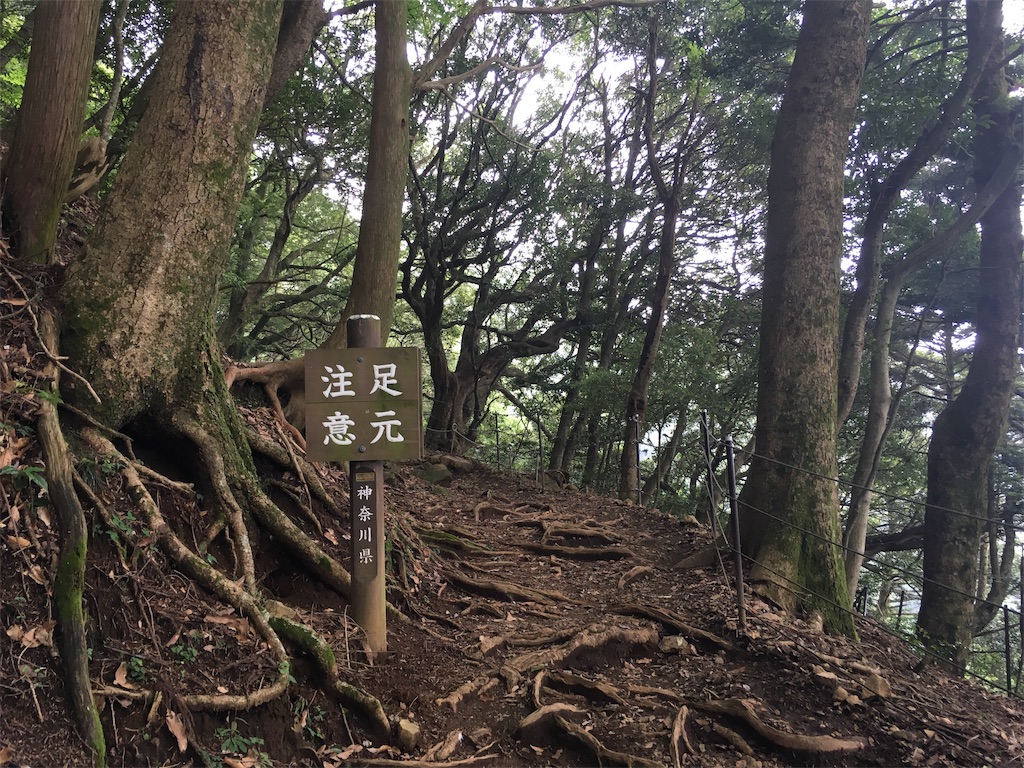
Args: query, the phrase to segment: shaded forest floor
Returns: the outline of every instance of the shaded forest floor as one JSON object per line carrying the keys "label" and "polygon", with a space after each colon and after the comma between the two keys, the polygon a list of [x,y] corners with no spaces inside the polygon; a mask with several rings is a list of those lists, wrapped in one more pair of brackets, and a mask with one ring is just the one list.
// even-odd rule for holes
{"label": "shaded forest floor", "polygon": [[[340,597],[310,577],[267,536],[253,542],[259,586],[329,641],[345,681],[378,698],[393,725],[394,736],[375,740],[363,719],[321,691],[314,666],[299,657],[286,695],[261,707],[225,712],[188,711],[185,694],[253,691],[275,676],[277,663],[248,622],[176,571],[146,539],[116,468],[79,452],[79,474],[105,506],[106,518],[87,505],[91,537],[85,602],[90,621],[91,677],[99,698],[111,765],[304,766],[427,764],[514,766],[847,766],[888,765],[1000,766],[1024,763],[1024,705],[924,665],[910,649],[869,620],[859,620],[860,642],[827,636],[799,618],[784,615],[756,597],[748,598],[746,631],[738,629],[736,601],[724,567],[682,571],[671,564],[709,543],[709,530],[699,523],[574,490],[537,485],[532,479],[445,457],[388,468],[386,477],[391,566],[389,653],[370,659]],[[70,721],[55,645],[51,601],[57,538],[32,430],[41,360],[25,303],[8,291],[0,304],[0,483],[0,766],[87,765],[90,761]],[[259,460],[268,492],[330,553],[348,564],[347,524],[313,504],[311,517],[297,514],[309,491],[289,468]],[[194,543],[211,522],[202,496],[154,478],[150,489],[181,538]],[[168,479],[189,480],[188,457],[176,457],[136,436],[136,454]],[[240,405],[250,429],[269,441],[284,439],[265,407]],[[342,508],[347,508],[347,482],[339,467],[322,466],[321,479]],[[234,552],[221,536],[206,549],[206,557],[231,571]],[[128,530],[143,534],[138,546],[128,544]]]}

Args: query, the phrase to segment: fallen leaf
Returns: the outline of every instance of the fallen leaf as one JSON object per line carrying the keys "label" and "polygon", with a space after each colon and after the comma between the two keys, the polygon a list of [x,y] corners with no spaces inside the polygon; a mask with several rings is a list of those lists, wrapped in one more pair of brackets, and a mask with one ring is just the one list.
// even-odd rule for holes
{"label": "fallen leaf", "polygon": [[36,564],[28,569],[27,574],[33,581],[42,586],[47,587],[48,583],[45,572],[40,565]]}
{"label": "fallen leaf", "polygon": [[9,445],[3,448],[0,452],[0,469],[9,466],[15,458],[14,453]]}
{"label": "fallen leaf", "polygon": [[48,529],[52,529],[52,522],[48,507],[44,506],[39,506],[35,511],[37,516],[44,524]]}
{"label": "fallen leaf", "polygon": [[114,684],[122,688],[129,689],[134,689],[135,686],[128,680],[128,670],[126,662],[122,662],[115,671]]}
{"label": "fallen leaf", "polygon": [[13,761],[14,754],[12,749],[9,747],[0,748],[0,766],[5,765]]}
{"label": "fallen leaf", "polygon": [[27,648],[32,648],[41,646],[52,647],[53,643],[52,631],[56,625],[56,621],[48,621],[27,631],[21,639],[21,644]]}
{"label": "fallen leaf", "polygon": [[340,544],[336,533],[332,529],[328,529],[324,531],[324,535],[332,544],[336,545]]}
{"label": "fallen leaf", "polygon": [[346,760],[355,754],[363,751],[364,747],[359,744],[353,744],[336,754],[338,755],[335,756],[342,760]]}
{"label": "fallen leaf", "polygon": [[6,539],[8,544],[13,550],[18,551],[27,548],[31,546],[31,542],[24,537],[7,535]]}
{"label": "fallen leaf", "polygon": [[248,634],[250,627],[248,620],[244,618],[235,616],[224,616],[211,614],[204,617],[206,622],[225,626],[241,634]]}
{"label": "fallen leaf", "polygon": [[176,712],[172,710],[167,709],[165,719],[168,729],[176,739],[178,749],[180,753],[184,753],[188,747],[188,741],[185,730],[184,724]]}
{"label": "fallen leaf", "polygon": [[20,641],[24,634],[24,628],[20,625],[15,624],[9,627],[6,631],[7,636],[11,639],[16,642]]}

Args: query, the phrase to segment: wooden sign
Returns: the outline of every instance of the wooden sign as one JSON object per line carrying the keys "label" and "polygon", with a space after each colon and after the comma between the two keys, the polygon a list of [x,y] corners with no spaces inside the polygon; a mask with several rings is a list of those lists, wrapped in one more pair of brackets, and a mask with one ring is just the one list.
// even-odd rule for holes
{"label": "wooden sign", "polygon": [[317,461],[366,461],[418,459],[422,457],[422,382],[420,349],[413,348],[363,347],[354,349],[318,350],[307,352],[305,358],[306,424],[307,457]]}

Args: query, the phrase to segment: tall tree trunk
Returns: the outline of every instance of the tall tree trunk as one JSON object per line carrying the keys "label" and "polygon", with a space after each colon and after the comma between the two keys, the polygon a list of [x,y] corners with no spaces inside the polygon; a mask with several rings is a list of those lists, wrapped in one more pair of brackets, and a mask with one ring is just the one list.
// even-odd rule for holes
{"label": "tall tree trunk", "polygon": [[658,243],[658,262],[655,282],[650,299],[650,314],[647,320],[644,339],[636,371],[627,396],[622,451],[620,455],[619,498],[636,498],[640,490],[639,445],[646,413],[648,390],[652,378],[670,302],[672,274],[675,263],[676,229],[686,190],[687,174],[692,156],[698,148],[705,130],[698,126],[700,88],[694,87],[689,95],[688,121],[682,128],[681,135],[672,150],[670,179],[660,167],[665,158],[659,158],[660,136],[669,126],[656,124],[656,106],[658,94],[659,54],[658,17],[652,14],[649,24],[649,41],[647,51],[647,68],[649,81],[644,110],[643,132],[647,153],[648,167],[655,185],[662,210],[662,219]]}
{"label": "tall tree trunk", "polygon": [[4,170],[3,198],[4,230],[10,234],[19,255],[43,263],[51,260],[61,208],[73,172],[85,110],[101,6],[100,0],[82,0],[74,3],[45,2],[32,12],[36,18],[27,76],[14,139]]}
{"label": "tall tree trunk", "polygon": [[[917,628],[923,643],[953,669],[964,671],[969,660],[975,610],[973,595],[978,577],[978,550],[985,523],[986,480],[994,451],[1002,436],[1015,383],[1022,303],[1022,265],[1021,184],[1017,179],[1010,183],[981,219],[981,232],[976,339],[969,371],[961,391],[936,418],[929,447],[924,547],[924,584]],[[1007,149],[1020,140],[1016,109],[1008,97],[1004,68],[988,73],[978,88],[974,108],[979,122],[974,144],[976,186],[983,187],[998,168]],[[992,44],[996,61],[1003,57],[1002,2],[968,1],[967,11],[969,51]]]}
{"label": "tall tree trunk", "polygon": [[[429,447],[456,453],[464,452],[479,425],[485,403],[499,380],[513,360],[539,355],[550,354],[557,350],[564,335],[575,327],[576,319],[557,321],[540,334],[532,335],[522,330],[508,341],[483,351],[470,349],[477,344],[478,333],[476,320],[471,317],[464,331],[463,346],[455,371],[448,372],[446,357],[435,350],[428,350],[432,377],[435,384],[435,397],[428,422],[426,443]],[[442,351],[439,338],[433,342]]]}
{"label": "tall tree trunk", "polygon": [[857,284],[844,322],[839,362],[838,423],[841,428],[850,414],[859,384],[865,342],[866,326],[881,276],[885,226],[905,187],[945,144],[969,104],[986,64],[985,57],[969,56],[963,76],[955,91],[938,107],[936,119],[929,121],[908,153],[881,182],[875,185],[864,222],[856,272]]}
{"label": "tall tree trunk", "polygon": [[659,495],[659,490],[665,487],[686,428],[686,415],[689,405],[685,401],[680,408],[673,431],[667,443],[661,446],[656,462],[655,469],[645,481],[642,488],[641,496],[645,503],[656,500]]}
{"label": "tall tree trunk", "polygon": [[[237,337],[251,317],[262,300],[271,289],[279,273],[286,246],[290,237],[296,211],[299,205],[316,187],[322,179],[319,170],[311,170],[307,176],[299,179],[295,187],[289,190],[263,266],[258,276],[246,285],[231,292],[227,314],[218,327],[217,334],[219,343],[231,353],[229,346]],[[251,260],[253,244],[251,229],[243,235],[243,248],[249,249],[244,254],[247,260]]]}
{"label": "tall tree trunk", "polygon": [[224,383],[212,325],[218,278],[224,271],[276,39],[281,0],[243,3],[179,3],[156,71],[155,99],[143,117],[82,258],[73,264],[67,286],[66,348],[103,398],[102,417],[111,426],[125,425],[146,412],[172,411],[192,400],[215,399]]}
{"label": "tall tree trunk", "polygon": [[[640,356],[626,401],[625,425],[620,463],[618,494],[621,499],[636,498],[640,487],[640,477],[638,461],[639,441],[645,422],[648,391],[653,372],[668,311],[672,271],[675,264],[675,243],[678,212],[678,200],[670,199],[666,201],[659,244],[659,259],[656,278],[651,299],[651,306]],[[678,192],[673,192],[673,198],[677,196]]]}
{"label": "tall tree trunk", "polygon": [[[52,264],[60,213],[72,174],[86,102],[101,2],[91,0],[65,8],[53,3],[40,5],[27,17],[22,31],[28,33],[35,26],[27,77],[12,149],[0,190],[7,189],[4,201],[4,227],[10,232],[19,255],[42,264]],[[79,734],[92,752],[93,766],[107,766],[105,738],[90,683],[86,617],[83,605],[88,539],[86,520],[73,488],[71,458],[61,428],[55,402],[42,403],[37,429],[46,469],[49,498],[59,523],[60,547],[53,587],[53,606],[59,629],[57,637],[63,669],[65,694],[74,713]],[[37,330],[45,348],[58,356],[57,321],[51,306],[42,307]],[[59,395],[59,370],[55,361],[48,361],[45,371],[53,396]]]}
{"label": "tall tree trunk", "polygon": [[978,192],[969,210],[963,214],[946,230],[912,251],[889,269],[879,297],[874,328],[874,339],[870,368],[870,391],[868,415],[861,443],[857,467],[854,474],[847,528],[844,534],[845,563],[849,594],[856,594],[861,568],[863,564],[870,508],[878,465],[899,403],[899,395],[894,401],[890,380],[891,339],[893,322],[900,294],[906,280],[914,271],[927,262],[942,259],[976,223],[1002,193],[1006,186],[1016,175],[1021,159],[1020,145],[1014,145],[1004,156],[995,172]]}
{"label": "tall tree trunk", "polygon": [[251,0],[247,2],[185,2],[177,4],[154,83],[154,100],[145,112],[83,255],[72,264],[62,295],[66,299],[63,340],[73,366],[91,382],[103,401],[96,406],[70,381],[62,394],[88,408],[110,427],[137,431],[152,441],[190,447],[201,488],[215,507],[225,511],[245,589],[253,600],[257,590],[246,510],[327,585],[346,596],[350,583],[348,574],[266,498],[256,476],[244,426],[227,388],[212,325],[219,276],[224,272],[276,39],[282,0]]}
{"label": "tall tree trunk", "polygon": [[11,59],[16,56],[20,57],[28,46],[33,36],[33,30],[38,14],[38,5],[26,14],[20,27],[0,50],[0,73],[6,68]]}
{"label": "tall tree trunk", "polygon": [[603,133],[602,150],[603,167],[601,181],[601,198],[594,207],[594,219],[580,263],[580,282],[577,314],[580,319],[577,350],[571,371],[567,377],[568,389],[560,413],[559,423],[551,449],[548,465],[550,469],[563,472],[569,477],[582,422],[580,418],[581,385],[588,371],[592,344],[595,334],[594,325],[597,313],[594,303],[594,296],[598,278],[599,259],[611,232],[614,219],[610,212],[613,198],[615,164],[618,150],[626,137],[615,139],[608,107],[608,87],[602,83],[596,92],[601,104]]}
{"label": "tall tree trunk", "polygon": [[407,1],[392,0],[375,4],[376,62],[374,77],[369,144],[369,162],[362,202],[362,215],[349,297],[337,327],[324,346],[344,348],[347,317],[360,314],[374,314],[381,318],[382,342],[386,342],[394,311],[402,230],[402,213],[410,151],[409,116],[412,75],[407,56]]}
{"label": "tall tree trunk", "polygon": [[853,634],[839,542],[836,447],[837,363],[835,346],[839,328],[839,278],[842,243],[844,162],[862,81],[871,0],[809,1],[805,3],[797,50],[776,125],[769,178],[755,443],[758,449],[741,496],[742,548],[754,560],[750,578],[782,605],[792,609],[801,603],[822,613],[826,629]]}

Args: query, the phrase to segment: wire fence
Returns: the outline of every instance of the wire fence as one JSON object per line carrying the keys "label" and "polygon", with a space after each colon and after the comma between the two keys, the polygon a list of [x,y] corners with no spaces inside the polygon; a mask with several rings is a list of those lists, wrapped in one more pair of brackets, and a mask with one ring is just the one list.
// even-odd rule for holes
{"label": "wire fence", "polygon": [[[964,673],[1008,694],[1020,697],[1024,649],[1013,647],[1011,627],[1015,624],[1020,638],[1024,641],[1024,615],[1018,610],[1002,604],[997,612],[1002,614],[1003,626],[975,636],[982,637],[1002,632],[1003,650],[972,649],[972,653],[979,655],[1001,653],[1004,659],[1005,684],[1001,684],[990,677],[965,669]],[[820,533],[798,525],[783,517],[738,500],[735,496],[735,469],[729,464],[729,489],[723,489],[713,470],[712,442],[725,447],[728,454],[732,449],[731,437],[719,438],[709,435],[704,452],[709,486],[708,497],[713,501],[717,489],[719,498],[731,498],[730,516],[736,518],[740,505],[778,524],[820,541],[844,553],[857,551]],[[756,565],[774,577],[781,588],[789,589],[799,596],[810,596],[824,604],[853,616],[866,615],[866,595],[861,598],[862,612],[857,612],[853,606],[842,605],[793,581],[784,574],[742,552],[738,529],[734,527],[733,538],[726,542],[724,548],[728,554],[742,559],[749,566]],[[979,597],[946,583],[925,577],[920,573],[875,558],[865,558],[865,566],[897,573],[909,583],[923,586],[927,583],[974,601]],[[944,663],[949,662],[920,643],[914,633],[902,631],[903,596],[902,591],[896,630],[881,620],[877,625],[890,634],[910,643],[918,653]],[[849,482],[774,460],[754,452],[751,456],[840,485],[853,486]],[[938,508],[947,513],[989,523],[991,519],[954,509]],[[894,499],[924,506],[925,502],[892,494],[880,494]],[[1000,524],[1008,531],[1022,529],[999,519]],[[716,516],[718,510],[712,510],[712,517]]]}

